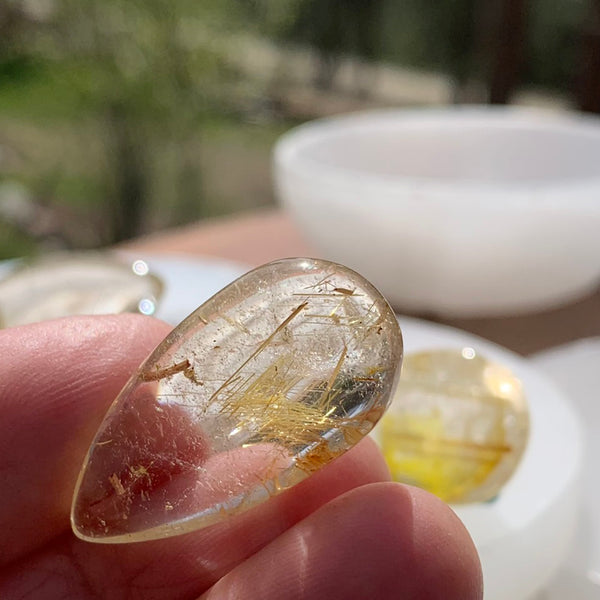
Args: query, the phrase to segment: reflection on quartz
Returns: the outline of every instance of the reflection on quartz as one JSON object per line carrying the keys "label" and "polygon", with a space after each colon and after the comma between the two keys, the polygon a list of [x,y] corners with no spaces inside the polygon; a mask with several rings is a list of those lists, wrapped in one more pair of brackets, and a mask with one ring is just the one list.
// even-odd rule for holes
{"label": "reflection on quartz", "polygon": [[108,252],[76,252],[70,253],[61,253],[24,261],[0,282],[0,327],[10,327],[67,316],[89,314],[114,314],[124,312],[138,312],[148,315],[154,314],[163,289],[163,284],[151,271],[144,260],[126,261]]}
{"label": "reflection on quartz", "polygon": [[156,310],[156,302],[149,298],[144,298],[138,302],[138,311],[142,314],[149,316],[154,314]]}
{"label": "reflection on quartz", "polygon": [[382,420],[380,438],[385,456],[395,479],[425,488],[447,501],[457,503],[489,500],[495,496],[517,467],[527,443],[529,428],[528,410],[520,381],[505,367],[488,361],[471,348],[437,350],[406,355],[400,381],[392,406]]}
{"label": "reflection on quartz", "polygon": [[132,264],[132,270],[136,275],[143,276],[147,275],[149,272],[149,267],[145,260],[137,259]]}
{"label": "reflection on quartz", "polygon": [[468,360],[473,360],[471,359],[475,358],[476,354],[474,349],[470,347],[466,347],[461,350],[461,353],[462,357]]}

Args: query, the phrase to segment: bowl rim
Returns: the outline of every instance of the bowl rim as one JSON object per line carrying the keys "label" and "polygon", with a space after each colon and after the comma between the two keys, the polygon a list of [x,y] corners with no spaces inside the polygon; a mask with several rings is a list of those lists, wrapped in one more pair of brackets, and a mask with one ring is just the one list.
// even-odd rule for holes
{"label": "bowl rim", "polygon": [[454,105],[449,107],[389,108],[354,112],[313,120],[293,128],[281,136],[274,146],[273,161],[276,179],[280,179],[284,172],[317,180],[320,185],[353,190],[369,190],[383,197],[404,195],[408,192],[468,198],[477,197],[482,193],[506,198],[513,196],[520,204],[523,198],[541,194],[546,200],[564,203],[567,190],[570,205],[576,198],[571,194],[578,193],[577,201],[600,209],[600,154],[598,174],[579,178],[493,181],[485,181],[468,178],[448,180],[436,177],[384,174],[357,170],[340,165],[323,164],[301,152],[308,146],[338,133],[341,127],[356,131],[373,126],[390,128],[392,121],[395,127],[410,128],[416,126],[440,126],[449,127],[482,125],[498,130],[523,127],[568,133],[584,133],[586,137],[597,139],[600,147],[600,118],[584,114],[526,107],[473,105]]}

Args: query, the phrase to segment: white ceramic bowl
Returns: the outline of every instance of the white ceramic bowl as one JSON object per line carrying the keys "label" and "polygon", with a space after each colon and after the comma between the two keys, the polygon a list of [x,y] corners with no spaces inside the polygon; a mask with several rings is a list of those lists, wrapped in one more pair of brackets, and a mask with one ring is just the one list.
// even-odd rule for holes
{"label": "white ceramic bowl", "polygon": [[600,119],[528,110],[481,107],[438,109],[390,110],[361,113],[315,121],[290,131],[281,138],[274,151],[274,170],[277,196],[321,255],[357,269],[377,285],[396,308],[457,316],[506,315],[561,304],[593,290],[600,280]]}

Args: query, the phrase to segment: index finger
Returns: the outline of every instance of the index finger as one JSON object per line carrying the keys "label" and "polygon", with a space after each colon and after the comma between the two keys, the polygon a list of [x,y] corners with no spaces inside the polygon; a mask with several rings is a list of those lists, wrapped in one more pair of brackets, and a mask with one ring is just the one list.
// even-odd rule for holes
{"label": "index finger", "polygon": [[68,318],[0,331],[0,459],[3,486],[0,507],[0,565],[5,564],[54,537],[68,526],[68,516],[73,486],[84,452],[109,405],[133,371],[170,329],[167,325],[151,318],[133,315]]}

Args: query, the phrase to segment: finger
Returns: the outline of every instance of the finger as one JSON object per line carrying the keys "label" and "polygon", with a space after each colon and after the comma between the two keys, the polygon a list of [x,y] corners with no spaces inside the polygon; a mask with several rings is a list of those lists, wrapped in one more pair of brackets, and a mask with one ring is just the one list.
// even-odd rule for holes
{"label": "finger", "polygon": [[393,483],[378,483],[357,488],[334,500],[299,523],[224,577],[203,596],[201,600],[215,600],[241,598],[249,600],[308,599],[348,600],[369,598],[376,600],[396,599],[411,600],[423,599],[473,600],[482,598],[482,578],[478,557],[470,537],[459,520],[449,508],[433,496],[423,491]]}
{"label": "finger", "polygon": [[106,410],[130,375],[168,331],[168,325],[150,318],[132,315],[84,317],[63,319],[0,331],[0,407],[2,414],[0,421],[0,471],[2,475],[2,501],[0,505],[0,564],[5,564],[33,548],[42,544],[68,527],[68,515],[73,487],[84,454]]}
{"label": "finger", "polygon": [[0,598],[24,598],[33,588],[37,595],[31,597],[51,600],[68,596],[86,599],[129,597],[127,590],[135,590],[136,599],[173,600],[195,598],[227,573],[309,514],[337,496],[355,487],[388,479],[389,473],[380,452],[371,439],[367,438],[351,450],[300,484],[247,512],[212,527],[179,537],[142,543],[111,546],[82,542],[71,535],[44,549],[31,559],[22,561],[7,572],[0,587]]}

